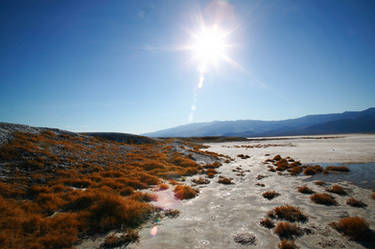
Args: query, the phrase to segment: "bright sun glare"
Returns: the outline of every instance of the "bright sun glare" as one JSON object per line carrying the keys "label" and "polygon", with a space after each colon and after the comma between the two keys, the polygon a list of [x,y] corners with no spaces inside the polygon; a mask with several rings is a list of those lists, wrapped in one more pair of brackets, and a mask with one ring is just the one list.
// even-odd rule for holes
{"label": "bright sun glare", "polygon": [[217,26],[215,25],[212,27],[202,27],[201,32],[193,34],[193,43],[191,48],[193,52],[194,59],[198,61],[199,65],[199,70],[202,74],[206,71],[206,67],[210,64],[211,65],[217,65],[220,61],[226,57],[226,49],[228,46],[225,39],[227,34]]}

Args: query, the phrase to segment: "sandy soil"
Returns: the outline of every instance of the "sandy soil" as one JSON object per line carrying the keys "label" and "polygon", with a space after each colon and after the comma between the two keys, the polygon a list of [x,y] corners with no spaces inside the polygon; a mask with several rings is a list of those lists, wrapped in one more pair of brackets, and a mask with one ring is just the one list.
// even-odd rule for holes
{"label": "sandy soil", "polygon": [[[328,226],[329,222],[336,221],[341,217],[358,215],[367,219],[373,231],[375,227],[375,201],[370,199],[371,190],[363,189],[346,182],[338,183],[348,191],[349,195],[344,197],[333,194],[338,202],[338,206],[329,207],[312,203],[309,199],[309,195],[304,195],[296,191],[297,187],[307,183],[303,181],[307,176],[280,176],[274,173],[267,171],[267,167],[262,163],[266,158],[265,154],[288,156],[300,160],[304,163],[323,162],[375,162],[375,135],[346,135],[342,137],[327,139],[303,139],[295,138],[288,140],[236,142],[209,144],[209,150],[228,155],[236,160],[219,168],[221,175],[233,178],[235,185],[224,185],[217,183],[217,178],[211,179],[211,183],[202,187],[199,196],[191,200],[185,201],[176,201],[171,190],[160,192],[159,202],[154,204],[164,207],[180,209],[181,215],[176,218],[165,218],[158,222],[149,222],[140,231],[140,242],[127,246],[132,249],[149,248],[162,249],[191,248],[276,248],[280,240],[273,231],[259,225],[259,221],[274,207],[285,204],[297,206],[308,216],[309,222],[298,224],[302,227],[311,229],[312,233],[298,238],[295,243],[301,248],[372,248],[368,245],[362,245],[354,241],[350,241]],[[256,245],[243,246],[234,241],[234,235],[243,233],[250,233],[256,236]],[[368,208],[354,208],[345,204],[348,197],[353,197],[366,203]],[[255,148],[250,149],[234,147],[236,145],[256,145],[258,144],[281,144],[285,146],[275,146],[264,148]],[[274,190],[280,193],[279,197],[269,201],[260,195],[266,190]],[[240,165],[245,172],[245,176],[236,176],[232,169]],[[323,188],[308,181],[307,185],[316,192],[325,192]],[[249,155],[250,159],[240,159],[236,155],[241,153]],[[259,174],[268,176],[260,180],[255,179]],[[255,183],[264,183],[265,187],[256,186]],[[151,230],[157,231],[156,235],[150,235]]]}

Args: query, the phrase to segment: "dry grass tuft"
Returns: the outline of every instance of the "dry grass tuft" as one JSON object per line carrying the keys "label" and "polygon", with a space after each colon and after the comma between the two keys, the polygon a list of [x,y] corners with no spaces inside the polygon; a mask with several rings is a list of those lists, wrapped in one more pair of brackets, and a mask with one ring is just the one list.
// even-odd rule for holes
{"label": "dry grass tuft", "polygon": [[339,195],[347,195],[347,193],[341,186],[337,185],[333,185],[331,188],[327,188],[326,191],[333,193],[335,193]]}
{"label": "dry grass tuft", "polygon": [[262,226],[267,228],[270,229],[274,227],[275,227],[274,222],[270,219],[266,217],[267,218],[265,218],[260,221],[260,225],[262,225]]}
{"label": "dry grass tuft", "polygon": [[333,196],[330,195],[325,193],[315,193],[310,197],[311,201],[315,202],[315,203],[329,206],[333,205],[337,205],[337,203]]}
{"label": "dry grass tuft", "polygon": [[353,198],[349,198],[346,202],[346,204],[352,206],[352,207],[356,207],[363,208],[367,206],[366,204],[359,200],[357,200]]}
{"label": "dry grass tuft", "polygon": [[268,214],[271,218],[282,219],[293,222],[297,221],[301,222],[305,222],[308,220],[307,216],[302,213],[300,209],[290,205],[284,205],[275,208],[268,213]]}
{"label": "dry grass tuft", "polygon": [[348,167],[344,166],[327,166],[325,169],[329,171],[344,172],[348,172],[351,170]]}
{"label": "dry grass tuft", "polygon": [[273,199],[274,198],[279,196],[280,194],[278,192],[272,191],[266,191],[268,192],[264,192],[262,195],[263,197],[269,200]]}
{"label": "dry grass tuft", "polygon": [[165,190],[169,188],[169,185],[164,183],[160,183],[162,184],[159,184],[159,190]]}
{"label": "dry grass tuft", "polygon": [[224,184],[226,185],[233,184],[235,183],[233,183],[231,178],[223,177],[224,176],[219,176],[218,183]]}
{"label": "dry grass tuft", "polygon": [[211,181],[202,177],[201,177],[197,179],[192,179],[191,181],[196,184],[209,184],[210,182]]}
{"label": "dry grass tuft", "polygon": [[298,248],[294,242],[293,240],[283,240],[278,244],[278,248],[283,249],[298,249]]}
{"label": "dry grass tuft", "polygon": [[305,194],[312,194],[315,192],[309,188],[305,185],[303,186],[298,187],[298,192]]}
{"label": "dry grass tuft", "polygon": [[168,209],[164,211],[164,215],[171,218],[175,218],[175,217],[179,216],[180,212],[179,210],[175,209]]}
{"label": "dry grass tuft", "polygon": [[276,227],[275,229],[275,233],[282,239],[291,239],[301,235],[301,231],[300,230],[297,226],[298,225],[287,222],[279,222]]}
{"label": "dry grass tuft", "polygon": [[187,199],[191,199],[195,197],[198,193],[197,191],[190,187],[185,185],[177,185],[174,190],[176,198],[181,199],[179,200]]}
{"label": "dry grass tuft", "polygon": [[323,186],[328,185],[324,182],[319,180],[317,181],[315,181],[314,184],[319,186]]}
{"label": "dry grass tuft", "polygon": [[105,239],[104,243],[100,247],[105,249],[108,248],[113,248],[123,246],[121,245],[126,245],[130,243],[136,242],[139,240],[139,236],[137,231],[129,230],[126,234],[122,234],[118,236],[114,234],[108,235]]}
{"label": "dry grass tuft", "polygon": [[348,217],[340,219],[339,222],[334,222],[330,224],[331,226],[344,235],[349,237],[350,239],[358,241],[372,241],[375,239],[374,234],[374,232],[369,228],[369,224],[367,223],[365,219],[364,219],[360,217],[356,216],[354,217]]}

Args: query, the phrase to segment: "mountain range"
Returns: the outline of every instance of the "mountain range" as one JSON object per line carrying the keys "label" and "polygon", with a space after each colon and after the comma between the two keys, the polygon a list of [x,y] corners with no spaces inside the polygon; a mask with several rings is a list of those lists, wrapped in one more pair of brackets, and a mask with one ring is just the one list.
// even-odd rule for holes
{"label": "mountain range", "polygon": [[346,133],[371,133],[375,132],[375,108],[370,108],[362,111],[347,111],[342,113],[326,114],[309,115],[294,119],[275,121],[247,120],[225,121],[218,121],[197,123],[193,123],[176,127],[143,134],[144,136],[155,137],[191,137],[214,136],[228,136],[251,137],[276,136],[307,135],[335,134]]}

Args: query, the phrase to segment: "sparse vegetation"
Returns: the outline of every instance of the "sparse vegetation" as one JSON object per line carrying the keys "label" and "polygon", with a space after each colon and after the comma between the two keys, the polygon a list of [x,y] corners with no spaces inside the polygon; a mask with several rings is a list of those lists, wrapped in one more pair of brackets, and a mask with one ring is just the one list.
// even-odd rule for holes
{"label": "sparse vegetation", "polygon": [[197,191],[190,187],[185,185],[177,185],[174,190],[175,194],[176,197],[181,200],[186,199],[190,199],[195,197],[198,193]]}
{"label": "sparse vegetation", "polygon": [[351,170],[348,167],[344,166],[328,166],[324,169],[329,171],[344,172],[348,172]]}
{"label": "sparse vegetation", "polygon": [[327,185],[325,182],[321,181],[317,180],[319,181],[315,181],[314,184],[319,186],[323,186]]}
{"label": "sparse vegetation", "polygon": [[235,183],[233,183],[231,178],[223,177],[224,176],[219,176],[218,183],[224,184],[226,185],[233,184]]}
{"label": "sparse vegetation", "polygon": [[278,244],[278,248],[281,249],[298,249],[298,248],[294,242],[293,240],[283,240]]}
{"label": "sparse vegetation", "polygon": [[175,218],[175,217],[179,216],[180,212],[179,210],[175,209],[167,209],[169,210],[165,210],[164,215],[171,218]]}
{"label": "sparse vegetation", "polygon": [[210,182],[211,181],[202,177],[197,178],[199,179],[192,179],[191,181],[196,184],[209,184]]}
{"label": "sparse vegetation", "polygon": [[347,193],[341,186],[337,185],[335,185],[331,186],[332,187],[326,189],[328,192],[335,193],[339,195],[347,195]]}
{"label": "sparse vegetation", "polygon": [[119,247],[130,243],[135,242],[139,240],[139,237],[138,232],[131,230],[130,230],[125,234],[118,235],[112,234],[108,235],[105,239],[104,243],[101,246],[101,248],[105,248],[103,249],[110,248]]}
{"label": "sparse vegetation", "polygon": [[246,159],[250,158],[250,156],[242,154],[238,154],[237,157],[240,157],[242,159]]}
{"label": "sparse vegetation", "polygon": [[359,200],[357,200],[353,198],[349,198],[346,202],[346,204],[352,206],[352,207],[356,207],[363,208],[367,206],[365,203]]}
{"label": "sparse vegetation", "polygon": [[301,232],[297,225],[289,222],[279,222],[276,227],[275,229],[275,233],[282,239],[291,239],[301,235]]}
{"label": "sparse vegetation", "polygon": [[263,197],[269,200],[273,199],[274,198],[279,196],[280,194],[278,192],[274,191],[266,191],[268,192],[264,192],[262,195]]}
{"label": "sparse vegetation", "polygon": [[374,201],[375,199],[375,191],[373,191],[371,195],[371,197]]}
{"label": "sparse vegetation", "polygon": [[315,192],[309,188],[305,185],[302,186],[298,187],[298,192],[305,194],[312,194]]}
{"label": "sparse vegetation", "polygon": [[302,213],[300,209],[290,205],[282,205],[284,206],[279,206],[268,212],[268,216],[272,218],[281,219],[282,219],[293,222],[297,221],[301,222],[305,222],[308,220],[307,216]]}
{"label": "sparse vegetation", "polygon": [[274,227],[275,227],[274,222],[270,219],[266,217],[267,218],[265,218],[260,221],[260,225],[262,225],[262,226],[267,228],[270,229]]}
{"label": "sparse vegetation", "polygon": [[[148,202],[155,199],[155,195],[143,193],[136,190],[149,188],[163,190],[169,186],[164,181],[177,185],[182,176],[194,175],[205,169],[189,157],[175,151],[168,141],[154,141],[143,144],[138,141],[128,140],[124,142],[111,141],[103,138],[62,132],[54,132],[47,130],[39,133],[14,132],[9,140],[0,146],[0,162],[4,176],[0,181],[0,244],[10,248],[70,248],[82,236],[106,232],[113,229],[132,229],[143,223],[155,210]],[[175,189],[176,197],[183,199],[195,197],[197,191],[187,186],[178,185]],[[216,159],[215,155],[208,153],[201,154]],[[212,163],[210,167],[219,167],[221,163]],[[199,151],[199,145],[194,151]]]}
{"label": "sparse vegetation", "polygon": [[333,196],[330,195],[325,193],[315,193],[310,197],[311,201],[312,201],[318,204],[330,206],[333,205],[337,205],[337,203]]}
{"label": "sparse vegetation", "polygon": [[363,218],[356,216],[352,217],[348,217],[340,219],[338,222],[334,222],[330,224],[333,228],[334,228],[339,232],[353,240],[362,241],[367,241],[371,240],[372,241],[375,239],[374,234],[374,232],[369,228],[369,224]]}

